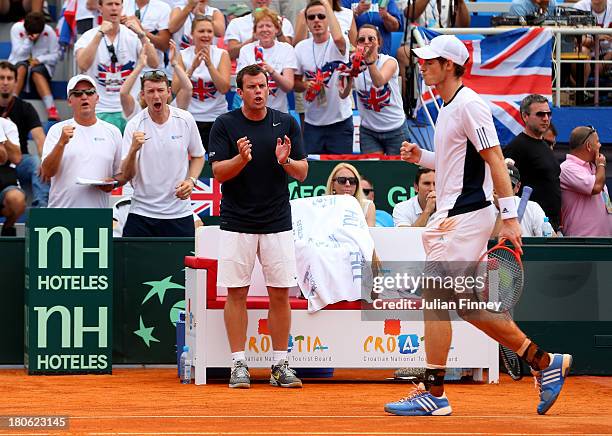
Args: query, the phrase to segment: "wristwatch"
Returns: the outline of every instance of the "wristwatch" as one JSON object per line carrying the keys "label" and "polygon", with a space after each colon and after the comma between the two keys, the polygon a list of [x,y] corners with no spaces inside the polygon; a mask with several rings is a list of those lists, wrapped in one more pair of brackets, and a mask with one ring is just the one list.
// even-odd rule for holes
{"label": "wristwatch", "polygon": [[196,185],[197,179],[194,177],[188,177],[188,180],[192,181],[194,188]]}
{"label": "wristwatch", "polygon": [[289,156],[285,162],[282,162],[278,161],[279,164],[285,166],[285,165],[289,165],[291,162],[291,158],[290,160]]}

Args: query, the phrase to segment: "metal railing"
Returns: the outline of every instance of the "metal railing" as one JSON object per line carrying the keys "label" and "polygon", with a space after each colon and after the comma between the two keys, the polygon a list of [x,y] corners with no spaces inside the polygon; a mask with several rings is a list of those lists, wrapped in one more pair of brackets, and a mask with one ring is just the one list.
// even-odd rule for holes
{"label": "metal railing", "polygon": [[[599,60],[599,35],[612,35],[612,28],[588,27],[561,27],[545,26],[553,32],[553,48],[552,55],[554,81],[553,86],[553,103],[556,107],[560,107],[561,95],[562,91],[594,91],[594,102],[595,106],[599,106],[599,95],[600,91],[612,91],[612,87],[599,87],[599,67],[594,68],[594,87],[579,86],[575,87],[561,87],[561,64],[612,64],[612,60]],[[561,42],[562,35],[594,35],[594,40],[595,54],[594,59],[562,59]],[[518,27],[499,27],[497,28],[445,28],[435,29],[435,31],[442,34],[465,35],[467,34],[472,35],[478,34],[487,35],[493,35],[503,33]],[[424,41],[416,26],[412,30],[415,41],[420,45],[424,45]]]}

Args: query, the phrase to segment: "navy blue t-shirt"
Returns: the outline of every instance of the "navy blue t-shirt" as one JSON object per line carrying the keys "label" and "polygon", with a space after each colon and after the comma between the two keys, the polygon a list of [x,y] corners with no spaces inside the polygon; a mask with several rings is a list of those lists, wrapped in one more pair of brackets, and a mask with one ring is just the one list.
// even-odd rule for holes
{"label": "navy blue t-shirt", "polygon": [[261,234],[276,233],[291,230],[292,226],[288,186],[288,176],[282,166],[277,161],[275,152],[277,139],[287,135],[291,141],[290,159],[299,160],[306,158],[303,148],[300,129],[296,120],[288,114],[267,107],[266,117],[259,121],[253,121],[246,118],[240,108],[220,116],[215,121],[210,134],[209,153],[209,163],[213,163],[230,159],[239,154],[237,144],[238,139],[246,136],[252,144],[252,158],[237,176],[222,184],[222,198],[220,210],[221,229],[235,232]]}

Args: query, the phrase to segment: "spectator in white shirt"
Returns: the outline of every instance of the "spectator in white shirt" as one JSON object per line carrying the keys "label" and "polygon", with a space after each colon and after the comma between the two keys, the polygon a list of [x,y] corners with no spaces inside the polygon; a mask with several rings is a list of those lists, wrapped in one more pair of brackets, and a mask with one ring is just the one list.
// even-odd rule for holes
{"label": "spectator in white shirt", "polygon": [[123,15],[120,22],[139,34],[145,33],[147,37],[157,50],[158,59],[160,68],[164,67],[164,52],[168,49],[171,36],[169,29],[168,30],[171,8],[167,3],[161,0],[126,0],[123,9]]}
{"label": "spectator in white shirt", "polygon": [[[98,118],[95,109],[99,98],[97,93],[94,79],[86,75],[78,75],[70,79],[67,86],[68,102],[73,111],[73,118],[53,125],[48,132],[43,148],[41,172],[44,178],[51,181],[48,208],[108,208],[110,191],[118,184],[114,178],[119,172],[121,160],[121,135],[117,127]],[[78,183],[80,179],[85,179],[110,182],[108,184],[96,186]]]}
{"label": "spectator in white shirt", "polygon": [[[343,33],[348,39],[351,46],[356,46],[357,34],[357,29],[354,15],[351,9],[342,7],[340,0],[332,0],[332,8]],[[301,9],[295,20],[295,35],[293,39],[293,45],[295,46],[301,41],[310,37],[304,9]],[[305,112],[303,96],[301,92],[294,93],[295,103],[295,111],[299,114],[301,126],[304,126],[305,117],[304,112]]]}
{"label": "spectator in white shirt", "polygon": [[401,143],[410,139],[406,116],[404,112],[402,99],[398,80],[399,74],[397,59],[379,52],[382,37],[376,26],[369,24],[365,24],[360,28],[357,41],[358,47],[364,51],[364,62],[367,68],[355,78],[351,75],[347,76],[346,82],[341,87],[340,96],[344,99],[350,95],[353,87],[357,94],[357,105],[361,119],[359,131],[361,152],[365,154],[370,153],[392,155],[399,155]]}
{"label": "spectator in white shirt", "polygon": [[[522,237],[538,237],[542,236],[542,227],[546,214],[539,204],[533,201],[528,201],[525,211],[520,224],[522,229]],[[517,195],[521,187],[520,176],[520,172],[511,159],[505,159],[513,190],[515,202],[518,206],[520,199]],[[491,236],[497,238],[501,225],[501,219],[498,213],[498,218]],[[499,212],[498,197],[494,192],[494,202]],[[553,232],[553,237],[557,234]]]}
{"label": "spectator in white shirt", "polygon": [[435,171],[428,168],[420,167],[417,171],[414,183],[414,188],[416,195],[408,200],[400,202],[394,207],[393,214],[394,225],[397,227],[407,226],[420,227],[425,227],[436,210]]}
{"label": "spectator in white shirt", "polygon": [[[172,33],[174,39],[180,50],[185,49],[192,45],[191,31],[192,23],[195,17],[200,15],[207,16],[212,18],[214,33],[214,37],[223,37],[225,33],[225,18],[222,12],[218,9],[209,5],[209,0],[178,0],[171,12],[168,30]],[[212,43],[216,44],[216,40]]]}
{"label": "spectator in white shirt", "polygon": [[8,60],[17,66],[17,83],[15,91],[18,96],[24,87],[29,88],[28,78],[33,85],[45,106],[49,120],[58,121],[59,117],[51,91],[50,84],[59,55],[58,37],[55,32],[50,26],[45,24],[45,16],[40,12],[32,12],[25,16],[24,21],[15,23],[11,29],[11,53]]}
{"label": "spectator in white shirt", "polygon": [[138,30],[134,27],[128,27],[120,23],[122,16],[122,0],[99,0],[99,6],[103,21],[101,25],[88,31],[77,40],[74,47],[76,62],[79,70],[96,80],[99,101],[96,107],[98,117],[115,125],[123,132],[126,122],[122,115],[119,92],[122,84],[132,71],[141,50],[145,50],[147,54],[148,67],[157,68],[160,63],[157,53],[145,32]]}
{"label": "spectator in white shirt", "polygon": [[267,8],[260,8],[254,14],[254,36],[257,40],[241,47],[236,70],[239,71],[247,65],[258,64],[267,72],[268,76],[269,97],[267,107],[288,113],[287,93],[293,90],[294,84],[294,74],[297,67],[297,61],[293,47],[288,43],[276,41],[276,36],[280,30],[280,21],[277,13]]}
{"label": "spectator in white shirt", "polygon": [[212,45],[214,34],[213,22],[210,17],[202,16],[197,16],[192,23],[192,33],[193,45],[182,51],[179,61],[180,68],[185,68],[193,86],[192,97],[189,107],[189,111],[193,116],[197,123],[199,134],[205,149],[208,150],[209,136],[214,122],[219,115],[227,112],[227,101],[224,96],[230,89],[231,63],[227,51]]}
{"label": "spectator in white shirt", "polygon": [[144,100],[147,108],[134,116],[127,124],[123,140],[121,183],[131,182],[134,189],[130,211],[123,230],[123,236],[145,237],[149,236],[192,237],[194,233],[194,223],[190,197],[204,164],[204,150],[194,118],[190,113],[167,104],[171,94],[167,75],[162,71],[157,70],[144,73],[141,79],[141,96]]}
{"label": "spectator in white shirt", "polygon": [[[240,50],[243,46],[256,40],[253,35],[254,29],[254,15],[252,13],[232,20],[227,27],[225,34],[225,39],[231,59],[235,59],[239,56]],[[287,19],[280,17],[280,31],[276,36],[278,41],[292,44],[292,39],[294,35],[294,31],[292,23]],[[271,0],[252,0],[252,4],[254,11],[264,7],[269,8]]]}
{"label": "spectator in white shirt", "polygon": [[349,44],[332,9],[329,0],[312,0],[305,10],[307,22],[312,37],[302,41],[296,45],[295,50],[298,63],[298,68],[295,79],[295,91],[304,92],[305,118],[303,133],[306,151],[310,154],[343,154],[352,153],[353,137],[352,103],[350,99],[341,99],[338,90],[338,83],[340,72],[340,66],[348,61]]}

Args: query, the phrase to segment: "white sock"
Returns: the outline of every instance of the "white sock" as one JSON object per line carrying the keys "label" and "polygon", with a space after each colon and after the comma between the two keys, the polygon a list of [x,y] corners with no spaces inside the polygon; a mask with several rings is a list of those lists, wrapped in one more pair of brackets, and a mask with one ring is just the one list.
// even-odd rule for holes
{"label": "white sock", "polygon": [[236,362],[241,360],[244,361],[246,360],[245,353],[244,351],[238,351],[240,352],[236,352],[232,353],[232,360],[233,364],[236,364]]}
{"label": "white sock", "polygon": [[281,361],[283,361],[287,359],[287,350],[283,350],[279,351],[275,350],[273,352],[273,361],[277,364]]}
{"label": "white sock", "polygon": [[53,97],[52,95],[42,96],[42,100],[47,110],[48,109],[52,107],[55,106]]}

